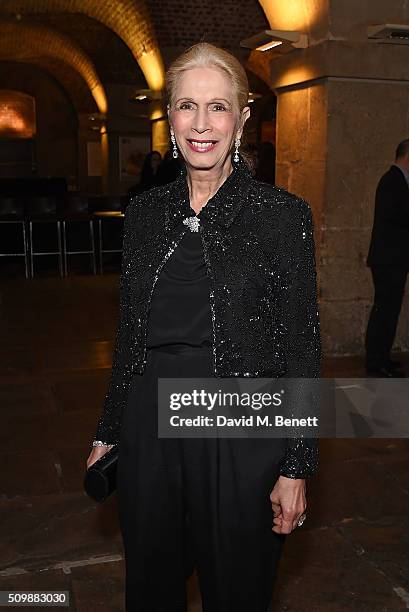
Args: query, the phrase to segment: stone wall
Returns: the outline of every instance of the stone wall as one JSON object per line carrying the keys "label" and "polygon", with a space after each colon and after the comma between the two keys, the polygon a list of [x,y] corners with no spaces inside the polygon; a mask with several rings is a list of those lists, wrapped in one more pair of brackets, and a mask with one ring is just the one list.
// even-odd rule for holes
{"label": "stone wall", "polygon": [[[305,49],[295,49],[286,55],[270,54],[270,86],[278,96],[277,131],[277,183],[308,200],[314,213],[323,346],[326,354],[359,354],[364,352],[364,337],[373,294],[371,272],[365,265],[373,219],[375,189],[380,178],[393,162],[397,144],[409,135],[409,72],[407,60],[408,46],[404,44],[368,40],[367,26],[376,23],[409,23],[409,4],[400,0],[351,3],[323,0],[309,4],[303,0],[293,0],[287,5],[277,0],[261,4],[281,6],[282,11],[270,12],[270,26],[290,30],[296,16],[306,18],[297,27],[310,35],[310,46]],[[402,310],[394,348],[409,350],[409,297],[407,297]],[[303,10],[296,13],[295,6]]]}
{"label": "stone wall", "polygon": [[[409,97],[409,83],[396,82],[392,83],[329,79],[327,83],[328,115],[328,150],[325,189],[325,204],[323,221],[320,268],[324,342],[328,350],[338,353],[362,352],[367,321],[373,294],[371,270],[365,266],[373,220],[375,189],[380,178],[393,162],[397,143],[409,135],[409,119],[406,107]],[[409,312],[408,301],[404,307],[395,344],[397,349],[409,349]]]}

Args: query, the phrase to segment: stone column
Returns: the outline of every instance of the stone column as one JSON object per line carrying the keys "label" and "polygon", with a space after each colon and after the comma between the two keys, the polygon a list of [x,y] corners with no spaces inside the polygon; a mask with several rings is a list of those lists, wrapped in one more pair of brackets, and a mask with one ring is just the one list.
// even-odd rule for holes
{"label": "stone column", "polygon": [[163,99],[152,100],[150,107],[151,131],[152,150],[160,151],[162,157],[169,148],[169,127],[166,109],[164,103]]}
{"label": "stone column", "polygon": [[108,117],[106,123],[101,129],[101,141],[102,163],[102,193],[106,195],[119,194],[119,144],[118,135],[114,127],[112,117]]}
{"label": "stone column", "polygon": [[277,135],[276,184],[283,187],[307,200],[313,209],[315,225],[317,247],[320,247],[320,234],[321,224],[324,213],[325,196],[327,124],[327,93],[325,83],[316,81],[308,86],[300,86],[276,89],[277,101]]}
{"label": "stone column", "polygon": [[[290,29],[297,20],[297,29],[308,34],[310,47],[303,49],[295,49],[282,56],[270,51],[270,85],[277,95],[277,184],[306,199],[312,207],[315,222],[323,345],[327,354],[346,354],[363,353],[366,325],[373,292],[370,271],[365,264],[373,218],[374,194],[379,179],[393,162],[396,145],[409,135],[409,71],[407,67],[408,45],[367,39],[367,26],[376,23],[406,23],[409,18],[404,0],[392,0],[387,3],[375,0],[369,5],[361,3],[340,3],[317,0],[313,3],[301,0],[288,3],[274,0],[275,6],[280,5],[282,11],[275,11],[280,25],[274,23],[274,10],[270,14],[271,29]],[[409,349],[409,299],[402,311],[395,348]],[[304,10],[294,22],[295,4]],[[286,6],[292,10],[287,27],[285,17]],[[312,6],[317,16],[316,22],[310,12]]]}

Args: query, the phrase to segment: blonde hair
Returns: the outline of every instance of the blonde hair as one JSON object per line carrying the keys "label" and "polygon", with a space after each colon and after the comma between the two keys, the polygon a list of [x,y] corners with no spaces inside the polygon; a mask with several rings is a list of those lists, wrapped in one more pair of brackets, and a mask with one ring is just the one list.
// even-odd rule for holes
{"label": "blonde hair", "polygon": [[201,42],[190,47],[173,62],[167,71],[165,81],[168,104],[172,107],[179,78],[184,71],[199,67],[215,67],[227,73],[232,83],[235,99],[234,103],[238,116],[243,108],[248,105],[249,87],[247,76],[243,67],[237,59],[231,54],[223,49],[209,43]]}

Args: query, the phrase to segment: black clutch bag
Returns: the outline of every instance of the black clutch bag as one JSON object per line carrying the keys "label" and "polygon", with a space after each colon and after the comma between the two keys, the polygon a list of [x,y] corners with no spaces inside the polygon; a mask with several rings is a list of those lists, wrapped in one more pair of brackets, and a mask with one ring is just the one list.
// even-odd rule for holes
{"label": "black clutch bag", "polygon": [[114,446],[109,450],[105,454],[86,470],[84,481],[84,489],[88,496],[98,503],[102,503],[116,488],[116,477],[118,457],[118,446]]}

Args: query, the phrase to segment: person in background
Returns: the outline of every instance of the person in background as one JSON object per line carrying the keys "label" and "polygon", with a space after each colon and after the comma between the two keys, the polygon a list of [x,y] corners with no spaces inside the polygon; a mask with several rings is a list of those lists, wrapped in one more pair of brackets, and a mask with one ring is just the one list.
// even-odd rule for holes
{"label": "person in background", "polygon": [[159,183],[163,185],[170,183],[176,180],[181,171],[183,163],[179,157],[175,159],[169,149],[165,154],[159,167],[158,174],[159,174],[158,179]]}
{"label": "person in background", "polygon": [[395,162],[381,178],[376,191],[374,220],[367,262],[371,270],[374,287],[374,301],[369,317],[365,339],[366,361],[366,370],[368,375],[382,377],[402,377],[406,374],[399,368],[401,364],[392,360],[390,355],[394,340],[404,294],[409,262],[409,139],[404,139],[396,149]]}
{"label": "person in background", "polygon": [[261,143],[258,149],[257,160],[257,167],[255,177],[258,181],[271,184],[275,184],[275,165],[276,151],[273,143],[266,141]]}
{"label": "person in background", "polygon": [[152,151],[146,155],[142,167],[140,181],[128,189],[127,196],[128,202],[132,197],[160,184],[159,177],[159,169],[162,159],[161,154],[157,151]]}
{"label": "person in background", "polygon": [[159,185],[159,176],[158,172],[162,159],[161,154],[157,151],[152,151],[146,155],[141,174],[141,178],[139,186],[140,188],[140,193],[149,189],[155,186]]}

